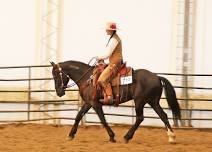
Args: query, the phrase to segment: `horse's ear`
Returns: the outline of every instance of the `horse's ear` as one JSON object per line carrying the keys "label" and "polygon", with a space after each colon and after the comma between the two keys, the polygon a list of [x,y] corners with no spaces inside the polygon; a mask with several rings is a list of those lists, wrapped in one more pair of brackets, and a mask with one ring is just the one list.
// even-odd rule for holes
{"label": "horse's ear", "polygon": [[55,63],[50,61],[51,65],[54,67],[56,64]]}

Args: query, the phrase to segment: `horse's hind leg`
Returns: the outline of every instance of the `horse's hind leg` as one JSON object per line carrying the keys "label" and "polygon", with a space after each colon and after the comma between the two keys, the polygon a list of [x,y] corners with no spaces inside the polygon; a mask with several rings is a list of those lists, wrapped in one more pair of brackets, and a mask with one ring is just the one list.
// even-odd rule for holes
{"label": "horse's hind leg", "polygon": [[114,133],[110,127],[107,123],[102,109],[102,105],[98,102],[97,101],[95,105],[93,105],[93,107],[99,117],[100,120],[103,125],[107,131],[109,136],[110,136],[110,142],[116,142],[116,140],[114,138],[115,134]]}
{"label": "horse's hind leg", "polygon": [[132,139],[133,136],[135,132],[141,123],[144,119],[143,113],[144,103],[140,102],[140,104],[136,104],[135,106],[136,114],[136,121],[133,126],[132,126],[124,137],[125,143],[128,143],[130,139]]}
{"label": "horse's hind leg", "polygon": [[154,100],[148,104],[152,105],[151,106],[159,116],[160,118],[163,122],[164,123],[167,130],[167,134],[169,139],[168,141],[171,143],[176,143],[175,139],[175,135],[172,129],[168,120],[167,114],[164,112],[162,108],[159,104],[159,99],[155,100]]}
{"label": "horse's hind leg", "polygon": [[91,105],[86,103],[81,107],[81,108],[77,115],[75,119],[75,122],[69,134],[69,140],[72,140],[74,137],[77,131],[78,126],[80,121],[82,118],[88,111],[91,107]]}

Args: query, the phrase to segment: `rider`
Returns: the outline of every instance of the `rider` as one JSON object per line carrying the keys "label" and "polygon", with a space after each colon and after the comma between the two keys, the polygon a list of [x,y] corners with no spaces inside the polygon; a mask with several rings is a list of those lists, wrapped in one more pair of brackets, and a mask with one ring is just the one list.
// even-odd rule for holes
{"label": "rider", "polygon": [[107,43],[105,50],[105,54],[97,57],[100,62],[102,60],[109,59],[109,64],[104,70],[99,77],[97,81],[97,84],[103,88],[104,94],[104,100],[105,104],[109,104],[113,103],[113,97],[112,90],[111,86],[109,82],[111,78],[112,77],[113,77],[117,74],[118,70],[123,62],[122,49],[122,45],[121,40],[117,34],[117,32],[116,32],[118,29],[116,25],[116,23],[110,22],[107,23],[105,28],[107,35],[111,36],[110,37]]}

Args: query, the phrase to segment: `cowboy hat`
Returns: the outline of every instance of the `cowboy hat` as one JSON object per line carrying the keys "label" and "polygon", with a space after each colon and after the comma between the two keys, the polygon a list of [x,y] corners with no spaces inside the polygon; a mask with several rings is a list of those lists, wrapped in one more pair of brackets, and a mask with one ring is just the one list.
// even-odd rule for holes
{"label": "cowboy hat", "polygon": [[114,30],[119,30],[121,29],[117,28],[116,23],[112,22],[107,22],[105,28],[105,30],[111,30],[116,31]]}

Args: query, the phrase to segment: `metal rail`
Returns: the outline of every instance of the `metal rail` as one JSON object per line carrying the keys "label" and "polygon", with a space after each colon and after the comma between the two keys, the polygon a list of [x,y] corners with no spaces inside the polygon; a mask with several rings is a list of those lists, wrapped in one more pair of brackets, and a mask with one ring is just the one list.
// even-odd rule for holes
{"label": "metal rail", "polygon": [[[0,101],[0,104],[26,104],[28,109],[24,110],[0,110],[0,114],[11,113],[26,113],[28,117],[24,120],[0,120],[0,123],[22,122],[40,121],[45,120],[52,120],[56,119],[65,120],[74,120],[74,118],[62,117],[63,116],[55,118],[53,117],[48,118],[32,119],[30,118],[30,114],[34,113],[53,112],[59,111],[60,112],[67,111],[71,111],[78,112],[82,105],[79,101],[79,98],[71,99],[62,99],[48,100],[44,100],[32,99],[31,96],[32,93],[36,93],[55,92],[55,90],[53,89],[43,90],[39,90],[31,89],[31,83],[37,81],[54,80],[51,78],[32,78],[31,70],[35,68],[45,68],[52,67],[49,65],[36,65],[32,66],[18,66],[4,67],[0,67],[0,70],[11,69],[25,69],[29,71],[28,74],[28,78],[8,79],[2,79],[0,76],[0,82],[7,82],[5,83],[12,82],[28,82],[28,86],[27,89],[23,90],[1,90],[0,88],[0,93],[24,93],[28,94],[28,99],[26,100],[10,100],[10,99],[6,101],[4,100]],[[33,110],[31,109],[31,105],[35,105],[38,104],[51,104],[66,105],[77,106],[77,108],[69,108],[41,110]],[[132,109],[132,114],[125,114],[109,113],[105,113],[106,117],[107,116],[131,117],[134,120],[135,115]],[[197,102],[211,102],[212,100],[212,99],[190,98],[189,99],[185,98],[178,98],[178,100],[187,100]],[[208,90],[212,90],[212,88],[210,87],[191,87],[177,86],[173,86],[176,88],[195,89]],[[192,112],[196,111],[203,112],[212,112],[212,109],[206,109],[208,108],[203,109],[196,108],[192,109],[180,109],[183,110],[188,110]],[[203,121],[212,121],[212,118],[195,118],[191,117],[193,118],[188,118],[182,120]],[[185,76],[200,77],[211,77],[212,75],[208,74],[188,74]],[[156,74],[161,75],[184,76],[186,75],[184,74],[170,73],[158,73]],[[120,105],[120,107],[125,108],[134,108],[134,105]],[[156,116],[145,116],[145,118],[152,119],[160,119]],[[93,122],[89,120],[84,120],[85,122],[83,123],[99,123],[97,122]],[[78,89],[68,89],[67,91],[69,92],[78,91]],[[88,111],[88,115],[92,115],[96,113]],[[145,106],[145,109],[149,109],[152,107]],[[70,103],[73,101],[78,101],[77,103]],[[169,108],[164,108],[165,110],[169,110]],[[165,99],[163,96],[161,99]],[[169,119],[174,119],[170,117],[169,117]]]}

